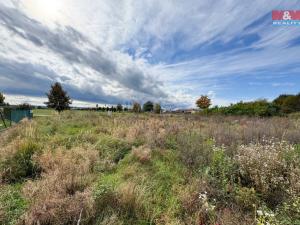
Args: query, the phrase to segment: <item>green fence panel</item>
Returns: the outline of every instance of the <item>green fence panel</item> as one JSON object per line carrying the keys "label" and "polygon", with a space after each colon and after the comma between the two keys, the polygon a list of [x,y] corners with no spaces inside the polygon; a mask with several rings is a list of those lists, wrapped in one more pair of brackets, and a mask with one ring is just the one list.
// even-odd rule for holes
{"label": "green fence panel", "polygon": [[33,114],[32,114],[31,110],[23,109],[19,109],[7,108],[5,109],[4,110],[4,116],[6,120],[10,120],[12,122],[17,123],[21,121],[22,119],[26,118],[31,119],[33,118]]}
{"label": "green fence panel", "polygon": [[17,123],[21,121],[21,120],[25,118],[32,119],[32,114],[30,110],[25,110],[13,109],[11,112],[11,121]]}

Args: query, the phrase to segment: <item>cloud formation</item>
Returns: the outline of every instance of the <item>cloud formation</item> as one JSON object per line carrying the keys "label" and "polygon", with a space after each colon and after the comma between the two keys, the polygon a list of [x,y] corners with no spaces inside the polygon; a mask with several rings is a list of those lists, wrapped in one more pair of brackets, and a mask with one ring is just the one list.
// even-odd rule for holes
{"label": "cloud formation", "polygon": [[[262,97],[271,98],[283,91],[294,92],[300,89],[300,85],[273,85],[283,83],[300,83],[299,72],[300,32],[298,27],[272,27],[271,22],[271,10],[276,9],[296,9],[300,2],[299,0],[284,1],[283,0],[242,2],[235,0],[225,0],[214,2],[193,0],[183,1],[169,1],[147,0],[142,1],[124,0],[95,1],[91,0],[59,0],[63,8],[59,10],[50,18],[43,17],[42,8],[33,11],[27,0],[3,0],[0,4],[0,89],[6,93],[30,96],[42,96],[52,82],[60,80],[74,98],[80,100],[103,103],[122,103],[135,100],[144,101],[149,99],[174,107],[191,107],[198,95],[214,93],[212,97],[215,104],[227,104],[231,101],[240,100],[232,90],[239,91],[239,97],[248,99]],[[256,87],[255,93],[248,94],[246,89]],[[269,92],[265,93],[265,87],[269,87]],[[258,82],[263,85],[250,85]],[[57,0],[49,0],[49,7],[52,2]]]}
{"label": "cloud formation", "polygon": [[[5,32],[9,32],[23,41],[28,42],[36,48],[44,49],[45,54],[52,54],[59,65],[71,68],[72,73],[65,74],[60,72],[56,65],[52,64],[52,66],[41,64],[27,62],[25,63],[20,60],[6,60],[4,55],[0,59],[1,69],[0,67],[1,79],[7,81],[2,83],[1,88],[9,92],[16,92],[24,94],[32,94],[37,95],[54,81],[58,80],[66,84],[71,89],[81,89],[80,92],[93,97],[95,101],[100,100],[100,101],[116,103],[115,102],[135,99],[139,96],[153,98],[166,98],[167,94],[161,89],[161,83],[153,79],[143,71],[129,59],[128,62],[118,62],[112,59],[112,55],[109,55],[89,41],[85,36],[69,26],[61,27],[51,30],[44,25],[28,17],[16,9],[0,6],[0,20]],[[106,95],[102,89],[106,84],[108,89],[110,86],[121,89],[123,93],[128,92],[125,96],[116,94]],[[79,93],[74,93],[73,96],[88,99]],[[30,52],[30,48],[22,47]],[[74,81],[80,82],[77,86]],[[85,70],[87,70],[89,74],[85,74]],[[19,52],[15,52],[20,56]],[[10,82],[13,85],[9,86]],[[28,85],[21,85],[23,83]]]}

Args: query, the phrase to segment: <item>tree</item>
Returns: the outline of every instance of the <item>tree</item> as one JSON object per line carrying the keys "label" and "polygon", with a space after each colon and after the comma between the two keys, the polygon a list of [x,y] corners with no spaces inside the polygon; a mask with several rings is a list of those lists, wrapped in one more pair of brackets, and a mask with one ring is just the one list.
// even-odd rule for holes
{"label": "tree", "polygon": [[281,95],[274,100],[273,103],[279,107],[281,112],[284,113],[290,113],[300,111],[300,94],[296,95]]}
{"label": "tree", "polygon": [[210,107],[211,103],[211,99],[209,98],[207,97],[209,96],[203,95],[196,101],[196,105],[201,109],[208,109]]}
{"label": "tree", "polygon": [[4,104],[5,97],[0,91],[0,105],[4,105],[5,103]]}
{"label": "tree", "polygon": [[117,107],[117,111],[119,112],[123,111],[123,106],[120,104],[118,104]]}
{"label": "tree", "polygon": [[26,103],[24,103],[19,105],[18,104],[17,109],[26,110],[31,110],[33,108],[30,104]]}
{"label": "tree", "polygon": [[291,96],[287,98],[286,99],[283,103],[281,107],[281,110],[285,113],[291,113],[300,111],[300,97],[295,95],[296,96]]}
{"label": "tree", "polygon": [[154,105],[154,112],[158,114],[162,113],[161,112],[161,105],[157,103],[157,104]]}
{"label": "tree", "polygon": [[133,107],[132,111],[136,113],[140,113],[141,111],[141,105],[139,103],[135,102],[133,103]]}
{"label": "tree", "polygon": [[72,102],[66,91],[64,91],[60,83],[56,82],[55,84],[51,85],[51,89],[50,89],[49,93],[45,94],[48,96],[48,102],[45,102],[48,108],[52,108],[56,110],[60,113],[62,111],[70,108],[70,104],[72,104]]}
{"label": "tree", "polygon": [[283,94],[279,96],[275,99],[274,99],[273,103],[274,103],[279,106],[282,106],[287,99],[293,96],[294,95],[289,95]]}
{"label": "tree", "polygon": [[154,106],[153,102],[149,101],[145,102],[147,103],[144,103],[143,107],[143,111],[146,112],[152,112],[154,107]]}

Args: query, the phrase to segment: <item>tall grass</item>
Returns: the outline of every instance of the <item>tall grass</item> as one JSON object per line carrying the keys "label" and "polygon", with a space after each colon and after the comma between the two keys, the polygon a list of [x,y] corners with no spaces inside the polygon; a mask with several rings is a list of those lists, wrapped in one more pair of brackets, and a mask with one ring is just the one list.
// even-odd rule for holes
{"label": "tall grass", "polygon": [[297,117],[285,118],[260,118],[184,115],[164,115],[116,113],[112,116],[96,112],[75,112],[70,111],[59,114],[51,114],[51,117],[37,117],[32,121],[24,121],[18,125],[0,134],[0,200],[0,224],[149,224],[295,224],[299,221],[300,171],[300,122]]}

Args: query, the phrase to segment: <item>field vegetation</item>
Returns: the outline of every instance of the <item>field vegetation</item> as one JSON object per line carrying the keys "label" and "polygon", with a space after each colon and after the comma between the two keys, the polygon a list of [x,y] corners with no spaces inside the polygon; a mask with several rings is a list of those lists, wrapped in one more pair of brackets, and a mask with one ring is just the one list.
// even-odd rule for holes
{"label": "field vegetation", "polygon": [[0,134],[0,224],[50,225],[85,224],[121,225],[136,224],[176,225],[187,224],[203,225],[218,224],[222,225],[239,224],[300,224],[300,121],[297,115],[289,117],[273,117],[269,118],[218,116],[118,113],[114,113],[110,116],[101,112],[65,111],[59,114],[48,110],[39,110],[32,121],[24,121]]}

